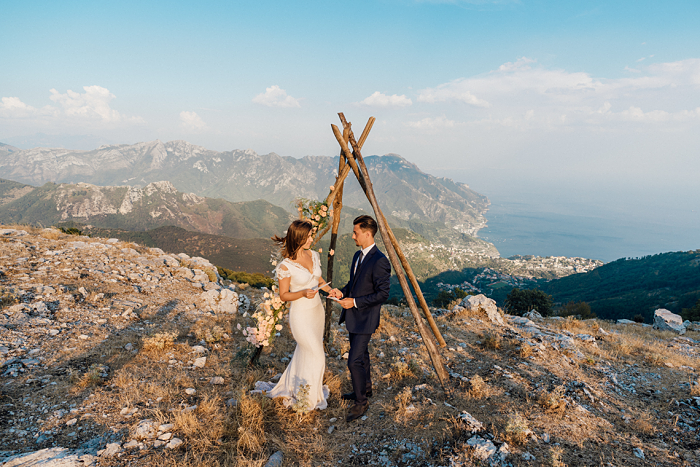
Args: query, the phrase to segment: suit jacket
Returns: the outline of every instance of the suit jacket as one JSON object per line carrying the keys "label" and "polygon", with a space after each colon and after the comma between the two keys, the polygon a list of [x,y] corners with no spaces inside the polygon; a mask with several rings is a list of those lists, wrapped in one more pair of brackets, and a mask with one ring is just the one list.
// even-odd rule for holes
{"label": "suit jacket", "polygon": [[391,268],[390,263],[386,257],[375,245],[368,253],[355,273],[355,266],[359,258],[361,251],[356,252],[352,260],[350,279],[347,285],[340,290],[344,297],[355,298],[356,307],[342,310],[339,323],[346,322],[346,328],[349,332],[357,334],[371,334],[379,327],[381,305],[389,298]]}

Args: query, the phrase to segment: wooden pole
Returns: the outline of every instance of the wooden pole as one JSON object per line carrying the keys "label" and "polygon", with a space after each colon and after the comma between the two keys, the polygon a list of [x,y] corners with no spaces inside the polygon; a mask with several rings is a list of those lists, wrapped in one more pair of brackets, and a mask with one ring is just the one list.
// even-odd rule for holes
{"label": "wooden pole", "polygon": [[[327,274],[326,280],[330,282],[333,278],[334,266],[334,256],[330,252],[336,250],[339,224],[341,219],[343,189],[345,179],[349,173],[351,167],[347,163],[344,155],[341,149],[339,157],[339,163],[338,176],[334,185],[326,200],[325,204],[333,203],[333,218],[330,243],[328,255]],[[324,343],[328,342],[332,312],[333,300],[326,298],[324,330]],[[375,120],[374,116],[369,118],[357,146],[361,148],[367,138]],[[343,130],[343,138],[346,143],[349,141],[349,128]]]}
{"label": "wooden pole", "polygon": [[[383,213],[380,207],[378,212],[376,212],[378,219],[380,216],[385,226],[391,242],[415,292],[425,316],[438,342],[441,347],[446,347],[446,343],[436,324],[421,290],[416,277],[396,238]],[[356,144],[351,129],[349,132],[349,141],[353,149],[353,154],[363,172],[368,174],[364,160],[359,150],[355,151]],[[345,118],[343,113],[339,113],[340,119],[344,126],[349,126]]]}
{"label": "wooden pole", "polygon": [[[339,181],[341,182],[336,181],[335,189],[336,195],[333,201],[333,217],[330,243],[328,255],[327,274],[326,281],[332,281],[334,270],[334,255],[330,252],[335,250],[337,245],[338,230],[341,217],[343,190],[344,180]],[[325,307],[324,335],[323,340],[324,344],[328,343],[330,333],[333,305],[333,300],[327,297]],[[341,151],[339,163],[339,175],[347,164],[344,156]]]}
{"label": "wooden pole", "polygon": [[[411,312],[417,325],[420,334],[428,352],[443,390],[447,390],[446,386],[448,375],[445,369],[439,352],[419,313],[415,302],[404,273],[387,232],[387,225],[381,220],[378,222],[380,232],[391,263],[396,273],[403,290]],[[361,172],[338,127],[331,124],[334,133],[348,161],[352,167],[376,214],[380,210],[366,168]],[[350,129],[350,136],[352,140],[352,132]],[[379,215],[377,220],[381,219]],[[357,150],[357,154],[361,154]]]}

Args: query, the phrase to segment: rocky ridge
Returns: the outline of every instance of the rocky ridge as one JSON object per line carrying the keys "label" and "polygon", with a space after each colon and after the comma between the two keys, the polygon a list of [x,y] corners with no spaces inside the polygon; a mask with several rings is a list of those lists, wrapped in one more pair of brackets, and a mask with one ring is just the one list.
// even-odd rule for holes
{"label": "rocky ridge", "polygon": [[638,325],[506,315],[484,296],[472,296],[435,318],[448,345],[440,351],[451,375],[444,392],[430,367],[429,358],[405,307],[383,306],[381,325],[372,340],[374,395],[367,415],[353,424],[341,423],[347,404],[338,397],[350,388],[343,357],[348,349],[346,329],[332,323],[325,379],[331,390],[328,410],[303,415],[248,392],[255,381],[281,374],[295,347],[287,326],[263,354],[258,368],[247,368],[247,345],[234,324],[250,324],[245,315],[266,291],[222,282],[208,261],[108,239],[68,236],[52,229],[0,228],[0,299],[0,436],[4,440],[0,460],[2,467],[43,459],[66,462],[62,465],[198,465],[217,462],[248,463],[337,464],[339,459],[355,465],[411,466],[512,465],[695,465],[700,459],[697,441],[700,434],[700,333],[689,329],[683,336]]}

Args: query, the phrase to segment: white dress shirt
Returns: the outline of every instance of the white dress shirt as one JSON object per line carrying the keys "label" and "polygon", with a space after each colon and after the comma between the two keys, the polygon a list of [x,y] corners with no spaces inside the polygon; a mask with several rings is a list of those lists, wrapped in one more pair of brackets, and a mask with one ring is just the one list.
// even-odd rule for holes
{"label": "white dress shirt", "polygon": [[[362,252],[361,259],[363,262],[369,252],[375,245],[375,243],[372,243],[372,244],[365,248],[361,250]],[[361,265],[362,264],[359,260],[355,267],[355,275],[358,272]],[[356,308],[356,303],[354,297],[353,299],[353,303]]]}

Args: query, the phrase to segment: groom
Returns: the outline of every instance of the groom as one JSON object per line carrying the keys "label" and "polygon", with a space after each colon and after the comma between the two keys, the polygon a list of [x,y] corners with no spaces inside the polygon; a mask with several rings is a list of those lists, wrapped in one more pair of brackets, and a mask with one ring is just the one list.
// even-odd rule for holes
{"label": "groom", "polygon": [[361,249],[354,256],[351,266],[350,279],[347,285],[341,289],[333,289],[329,295],[338,299],[343,309],[340,318],[339,324],[345,323],[349,333],[350,347],[348,366],[351,376],[353,392],[342,396],[343,400],[354,400],[354,404],[350,407],[346,419],[348,423],[360,417],[367,411],[369,404],[367,398],[372,396],[372,386],[368,346],[372,333],[379,327],[381,306],[389,297],[391,267],[387,258],[375,245],[374,237],[377,231],[377,222],[369,215],[361,215],[353,221],[353,240]]}

